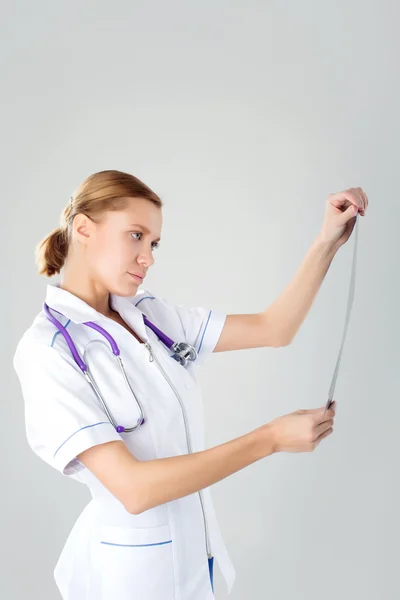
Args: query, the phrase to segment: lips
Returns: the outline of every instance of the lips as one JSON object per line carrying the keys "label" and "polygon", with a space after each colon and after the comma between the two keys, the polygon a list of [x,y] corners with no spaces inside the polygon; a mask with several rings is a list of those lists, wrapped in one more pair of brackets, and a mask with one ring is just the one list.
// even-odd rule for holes
{"label": "lips", "polygon": [[138,280],[143,280],[144,276],[145,275],[141,275],[133,273],[128,272],[130,275]]}

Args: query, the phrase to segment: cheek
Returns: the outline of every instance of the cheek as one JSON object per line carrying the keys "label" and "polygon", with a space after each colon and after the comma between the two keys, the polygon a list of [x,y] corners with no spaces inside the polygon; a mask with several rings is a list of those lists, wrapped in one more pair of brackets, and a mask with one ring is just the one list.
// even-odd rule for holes
{"label": "cheek", "polygon": [[119,238],[115,239],[107,236],[97,238],[91,249],[91,263],[99,273],[113,275],[115,275],[123,270],[126,271],[129,266],[129,259],[132,259],[132,255],[129,251],[129,247],[127,243]]}

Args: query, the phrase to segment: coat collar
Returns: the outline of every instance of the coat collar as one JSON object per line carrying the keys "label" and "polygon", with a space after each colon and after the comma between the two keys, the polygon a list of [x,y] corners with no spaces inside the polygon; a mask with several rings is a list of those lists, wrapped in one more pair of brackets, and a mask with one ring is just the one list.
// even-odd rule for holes
{"label": "coat collar", "polygon": [[[99,312],[84,301],[67,290],[60,288],[60,283],[54,284],[47,284],[46,293],[46,302],[50,309],[57,311],[75,323],[80,324],[89,321],[99,322],[109,320],[106,316]],[[148,339],[142,311],[135,306],[135,297],[124,297],[110,294],[110,305],[112,309],[119,313],[122,318],[144,341],[148,341]],[[137,294],[137,300],[144,293]],[[57,312],[54,316],[59,319]]]}

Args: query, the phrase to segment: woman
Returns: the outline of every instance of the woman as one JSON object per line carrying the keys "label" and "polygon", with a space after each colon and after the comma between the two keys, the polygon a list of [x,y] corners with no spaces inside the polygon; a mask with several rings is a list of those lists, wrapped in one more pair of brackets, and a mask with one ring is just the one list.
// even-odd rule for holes
{"label": "woman", "polygon": [[[92,497],[72,529],[53,573],[63,600],[136,600],[208,600],[213,598],[213,560],[215,556],[230,593],[236,577],[219,528],[208,486],[273,453],[311,451],[332,432],[336,407],[299,411],[279,418],[227,443],[205,450],[202,397],[196,378],[196,366],[205,362],[212,352],[264,345],[285,345],[273,332],[260,339],[260,315],[228,315],[202,307],[187,308],[168,302],[145,289],[137,290],[154,261],[153,252],[160,242],[162,222],[162,203],[159,197],[135,176],[114,170],[95,173],[83,181],[63,213],[61,225],[40,243],[37,250],[38,273],[50,277],[64,269],[61,283],[47,285],[46,304],[20,339],[13,359],[24,397],[27,439],[32,450],[55,469],[89,486]],[[156,334],[149,321],[175,342],[185,342],[196,349],[193,356],[174,353]],[[108,341],[97,326],[109,333],[118,345],[126,379]],[[73,352],[54,318],[66,329],[87,369],[86,374]],[[106,402],[109,412],[104,409],[96,390],[96,384]],[[347,233],[334,241],[340,246]]]}

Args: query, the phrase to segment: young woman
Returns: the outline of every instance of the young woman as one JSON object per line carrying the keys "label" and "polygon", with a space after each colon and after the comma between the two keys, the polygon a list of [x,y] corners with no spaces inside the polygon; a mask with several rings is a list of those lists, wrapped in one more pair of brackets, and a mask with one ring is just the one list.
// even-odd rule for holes
{"label": "young woman", "polygon": [[[13,362],[24,396],[27,439],[32,450],[53,468],[87,485],[93,497],[76,521],[53,572],[63,600],[209,600],[213,598],[213,561],[215,556],[230,593],[236,575],[219,529],[209,489],[212,484],[275,452],[310,452],[332,432],[336,407],[299,411],[283,416],[240,437],[210,449],[204,449],[204,423],[202,399],[195,370],[214,352],[261,346],[280,346],[288,344],[311,302],[321,281],[308,279],[309,297],[297,306],[297,322],[292,319],[292,331],[279,326],[278,311],[247,315],[229,315],[203,307],[186,308],[172,303],[145,289],[138,290],[154,260],[154,252],[160,242],[162,223],[162,200],[135,176],[114,170],[94,173],[82,183],[63,212],[61,225],[42,241],[37,248],[38,273],[50,277],[64,269],[61,284],[48,284],[44,306],[19,341]],[[354,215],[337,209],[336,230],[326,222],[316,249],[306,266],[314,272],[327,271],[327,261],[350,234],[343,218],[353,219]],[[366,196],[347,193],[350,203],[359,202],[360,214],[366,207]]]}

